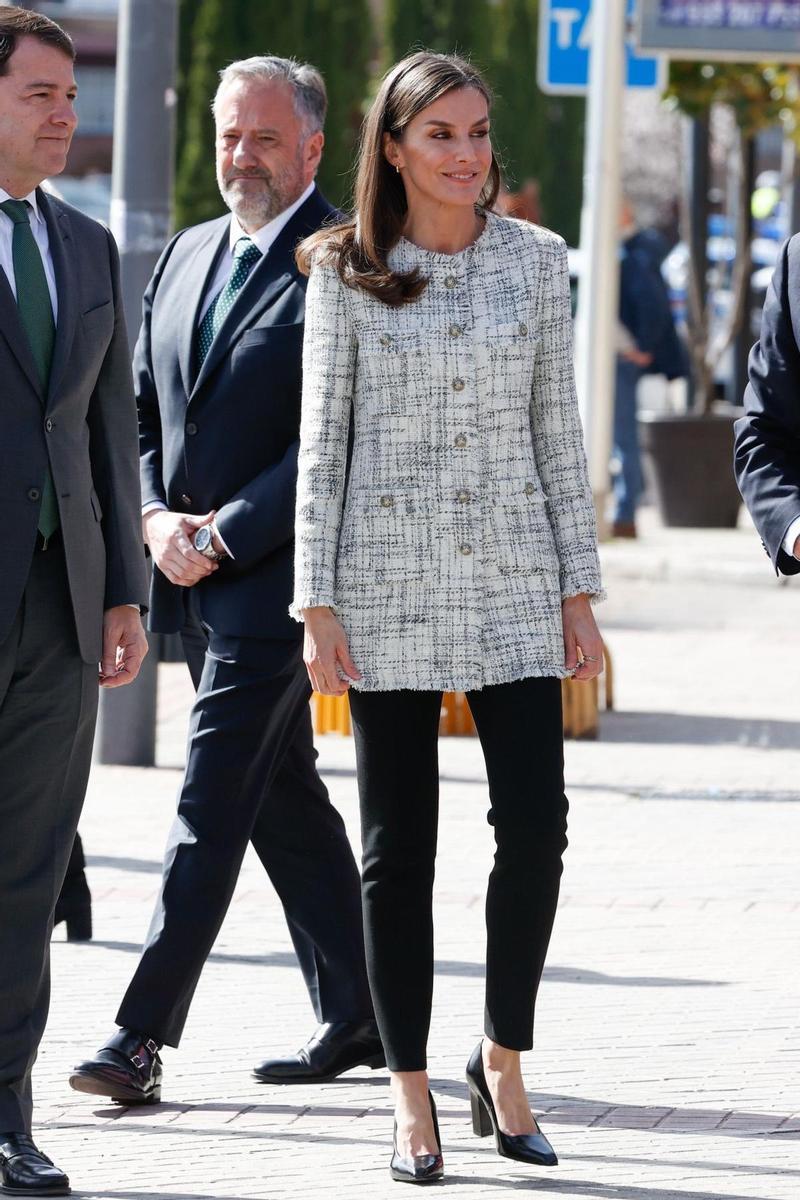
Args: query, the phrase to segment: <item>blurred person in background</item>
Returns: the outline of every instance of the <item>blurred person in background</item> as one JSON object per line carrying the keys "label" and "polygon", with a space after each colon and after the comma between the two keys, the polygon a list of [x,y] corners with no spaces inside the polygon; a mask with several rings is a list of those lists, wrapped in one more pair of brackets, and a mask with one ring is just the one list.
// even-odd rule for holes
{"label": "blurred person in background", "polygon": [[[426,1068],[433,981],[432,891],[437,839],[438,777],[437,744],[442,691],[466,691],[486,760],[496,852],[488,887],[485,1034],[466,1066],[476,1134],[493,1135],[500,1155],[548,1167],[558,1159],[529,1109],[520,1058],[532,1045],[534,1007],[556,909],[566,839],[561,678],[593,679],[602,667],[602,645],[590,606],[601,590],[594,517],[574,387],[569,281],[565,243],[551,232],[492,212],[500,177],[489,133],[490,92],[478,72],[459,58],[420,51],[388,73],[364,124],[354,218],[305,242],[298,257],[309,279],[297,509],[294,615],[305,622],[305,658],[313,684],[322,694],[349,695],[355,741],[363,839],[363,897],[370,983],[392,1081],[396,1120],[390,1176],[400,1182],[426,1183],[443,1177],[441,1142]],[[352,413],[353,448],[349,474],[346,465]]]}
{"label": "blurred person in background", "polygon": [[749,357],[749,382],[744,395],[745,416],[735,423],[735,470],[740,491],[776,572],[788,576],[800,574],[800,339],[800,234],[785,242],[764,302],[760,337]]}
{"label": "blurred person in background", "polygon": [[677,333],[671,311],[668,290],[661,274],[661,264],[668,250],[666,240],[657,230],[638,229],[632,205],[624,198],[620,213],[620,297],[617,333],[613,440],[617,469],[614,479],[614,509],[612,530],[615,537],[636,538],[636,508],[643,489],[643,479],[639,441],[637,395],[639,382],[645,373],[663,374],[672,379],[686,374],[686,354]]}
{"label": "blurred person in background", "polygon": [[118,1029],[95,1056],[74,1068],[71,1087],[128,1104],[156,1104],[162,1093],[161,1045],[179,1046],[197,983],[228,909],[248,842],[252,843],[279,895],[319,1026],[298,1053],[268,1059],[254,1068],[258,1080],[284,1085],[327,1081],[356,1066],[379,1067],[385,1064],[367,983],[358,871],[342,820],[317,772],[301,633],[288,614],[293,572],[293,523],[300,411],[301,356],[306,282],[293,259],[296,243],[337,215],[316,187],[327,101],[324,82],[314,67],[269,55],[232,63],[223,71],[215,101],[217,179],[230,214],[176,234],[162,255],[144,299],[144,321],[133,360],[139,409],[144,537],[152,554],[151,629],[180,634],[197,694],[191,717],[186,770],[165,855],[162,887],[140,960],[117,1014]]}
{"label": "blurred person in background", "polygon": [[63,171],[76,124],[73,44],[66,33],[45,15],[5,5],[0,10],[0,369],[3,382],[0,434],[4,555],[0,600],[0,823],[4,834],[0,854],[0,1192],[34,1196],[67,1194],[70,1180],[32,1141],[32,1071],[49,1008],[51,938],[55,907],[74,842],[90,770],[99,686],[117,688],[134,680],[148,648],[139,612],[148,601],[141,535],[136,414],[120,289],[118,251],[108,229],[41,189],[42,180]]}

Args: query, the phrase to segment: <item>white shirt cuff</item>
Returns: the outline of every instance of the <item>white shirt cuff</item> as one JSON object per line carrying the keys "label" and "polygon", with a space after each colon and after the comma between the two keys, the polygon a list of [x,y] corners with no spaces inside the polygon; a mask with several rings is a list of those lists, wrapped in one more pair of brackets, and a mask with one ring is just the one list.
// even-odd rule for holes
{"label": "white shirt cuff", "polygon": [[783,540],[782,547],[784,551],[788,556],[793,557],[793,553],[795,542],[800,535],[800,515],[790,525]]}
{"label": "white shirt cuff", "polygon": [[141,516],[143,517],[154,511],[168,511],[167,505],[159,501],[152,501],[147,504],[142,506]]}
{"label": "white shirt cuff", "polygon": [[227,556],[233,560],[234,558],[222,536],[215,522],[214,523],[214,532],[219,542],[222,546]]}

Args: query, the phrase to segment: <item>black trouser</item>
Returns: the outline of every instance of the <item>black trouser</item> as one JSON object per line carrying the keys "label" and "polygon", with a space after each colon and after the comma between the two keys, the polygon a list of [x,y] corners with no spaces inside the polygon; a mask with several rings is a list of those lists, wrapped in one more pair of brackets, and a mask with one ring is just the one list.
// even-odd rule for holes
{"label": "black trouser", "polygon": [[12,629],[0,648],[0,968],[0,1132],[29,1132],[32,1111],[31,1074],[49,1008],[49,947],[54,910],[69,859],[88,780],[97,707],[98,666],[81,660],[67,583],[64,550],[59,536],[44,550],[35,552],[23,598]]}
{"label": "black trouser", "polygon": [[[425,1069],[433,983],[432,893],[437,837],[438,801],[438,730],[442,693],[418,691],[351,692],[350,701],[356,747],[363,836],[362,890],[369,979],[380,1032],[390,1070],[409,1071]],[[496,1043],[522,1052],[532,1046],[534,1006],[556,909],[566,838],[567,803],[563,778],[563,740],[560,682],[552,678],[532,678],[466,693],[485,756],[491,804],[488,819],[494,829],[496,852],[486,900],[487,942],[485,1032]]]}
{"label": "black trouser", "polygon": [[309,704],[310,688],[302,660],[300,642],[227,637],[201,626],[190,602],[183,639],[197,694],[191,718],[186,772],[165,856],[163,884],[140,962],[120,1007],[117,1023],[177,1047],[199,977],[230,903],[248,840],[252,842],[280,898],[318,1021],[362,1020],[373,1016],[365,966],[357,868],[343,823],[317,773]]}

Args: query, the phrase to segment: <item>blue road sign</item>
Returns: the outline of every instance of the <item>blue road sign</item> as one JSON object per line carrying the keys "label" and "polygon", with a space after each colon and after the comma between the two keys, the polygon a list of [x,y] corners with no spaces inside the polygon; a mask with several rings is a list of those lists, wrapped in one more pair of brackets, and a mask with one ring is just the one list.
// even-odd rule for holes
{"label": "blue road sign", "polygon": [[[593,19],[602,19],[602,0],[594,4],[589,0],[542,0],[540,7],[538,82],[540,88],[548,94],[584,95],[588,90],[589,64]],[[659,89],[664,87],[664,63],[659,57],[642,55],[637,52],[634,25],[636,0],[629,0],[629,30],[626,40],[627,86],[632,88]]]}

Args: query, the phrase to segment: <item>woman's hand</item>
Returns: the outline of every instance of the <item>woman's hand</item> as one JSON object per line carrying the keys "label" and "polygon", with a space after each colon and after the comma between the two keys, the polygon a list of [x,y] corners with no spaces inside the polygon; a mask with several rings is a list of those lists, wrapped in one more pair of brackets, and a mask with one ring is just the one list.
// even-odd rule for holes
{"label": "woman's hand", "polygon": [[603,643],[592,611],[589,597],[585,593],[565,599],[562,603],[562,621],[565,652],[565,665],[576,680],[587,681],[596,677],[603,671]]}
{"label": "woman's hand", "polygon": [[348,690],[351,683],[340,677],[340,671],[354,680],[361,680],[361,675],[350,656],[345,632],[340,622],[329,607],[315,607],[302,610],[305,625],[304,660],[312,686],[316,692],[326,695],[344,695]]}

